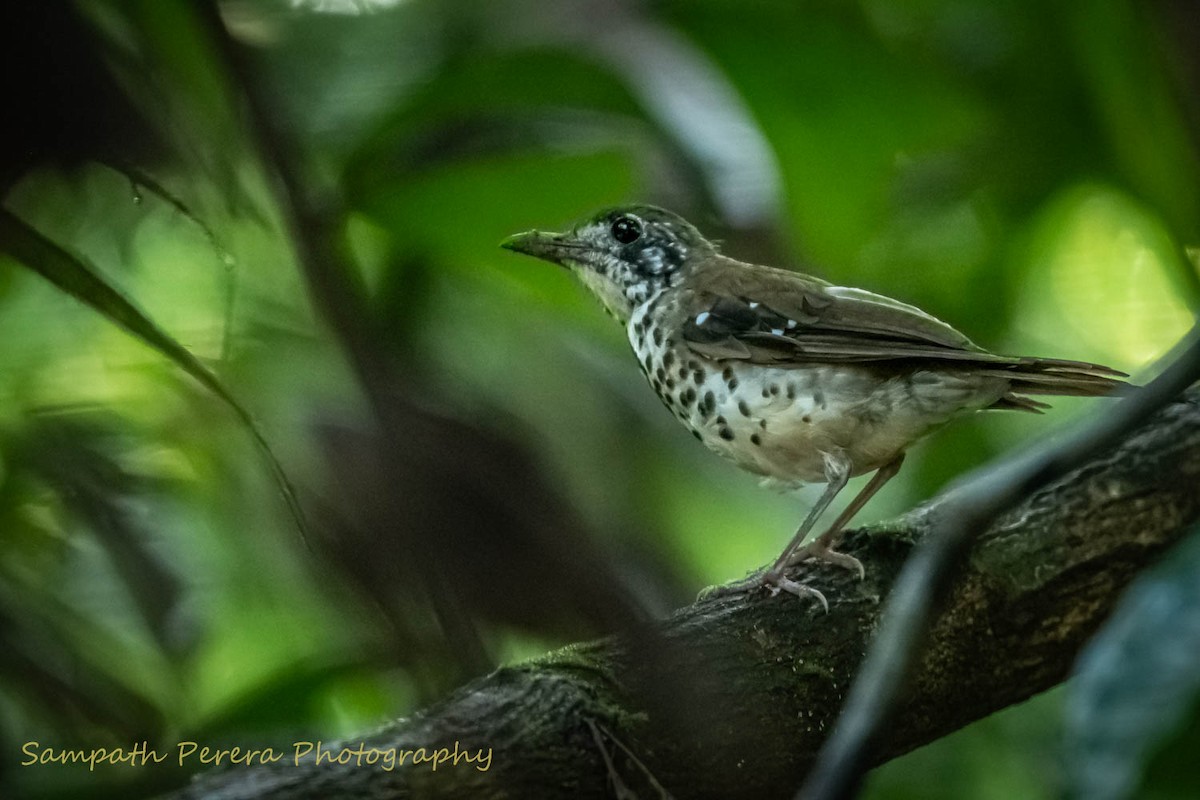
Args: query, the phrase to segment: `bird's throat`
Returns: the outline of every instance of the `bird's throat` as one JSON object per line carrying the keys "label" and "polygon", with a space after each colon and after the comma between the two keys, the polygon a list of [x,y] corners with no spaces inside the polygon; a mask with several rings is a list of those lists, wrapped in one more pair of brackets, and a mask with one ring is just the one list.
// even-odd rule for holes
{"label": "bird's throat", "polygon": [[606,275],[600,274],[585,266],[571,264],[570,268],[579,280],[601,303],[607,311],[623,325],[627,323],[635,307],[634,300],[629,297],[629,290]]}

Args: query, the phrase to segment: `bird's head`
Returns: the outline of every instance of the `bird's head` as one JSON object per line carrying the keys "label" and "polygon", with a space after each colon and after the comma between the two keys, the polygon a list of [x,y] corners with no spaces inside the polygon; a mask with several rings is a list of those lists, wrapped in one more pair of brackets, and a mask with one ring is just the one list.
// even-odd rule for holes
{"label": "bird's head", "polygon": [[533,256],[567,267],[596,295],[610,312],[623,322],[628,320],[633,310],[662,290],[676,284],[691,268],[716,252],[714,247],[686,220],[668,211],[647,204],[609,209],[598,213],[563,233],[528,232],[515,235],[502,242],[501,247]]}

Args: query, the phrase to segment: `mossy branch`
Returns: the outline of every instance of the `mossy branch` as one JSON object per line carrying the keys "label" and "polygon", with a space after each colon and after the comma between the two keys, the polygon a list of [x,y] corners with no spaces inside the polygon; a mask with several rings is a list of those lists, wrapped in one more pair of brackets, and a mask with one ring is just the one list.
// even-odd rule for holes
{"label": "mossy branch", "polygon": [[[433,708],[345,744],[390,750],[491,749],[490,763],[409,764],[389,771],[380,766],[282,763],[203,776],[176,797],[227,800],[234,798],[590,798],[619,797],[738,798],[790,796],[811,764],[836,719],[851,678],[880,622],[881,603],[908,554],[940,512],[937,500],[891,523],[851,534],[846,547],[868,566],[862,583],[833,568],[815,567],[807,577],[831,598],[830,614],[790,597],[733,597],[700,601],[640,630],[560,650],[530,664],[505,668],[467,685]],[[936,619],[922,661],[880,757],[892,758],[1055,685],[1066,677],[1080,648],[1113,608],[1130,579],[1182,536],[1200,516],[1200,393],[1194,392],[1157,415],[1113,452],[1088,463],[1003,516],[977,543],[968,566]]]}

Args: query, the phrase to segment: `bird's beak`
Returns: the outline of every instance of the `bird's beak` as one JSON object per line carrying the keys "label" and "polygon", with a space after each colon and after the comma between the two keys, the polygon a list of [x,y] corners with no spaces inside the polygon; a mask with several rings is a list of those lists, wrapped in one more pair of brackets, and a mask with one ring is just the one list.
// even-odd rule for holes
{"label": "bird's beak", "polygon": [[564,266],[567,259],[578,260],[578,254],[583,248],[579,243],[570,241],[566,235],[562,234],[541,232],[536,230],[513,235],[501,242],[501,247],[518,253],[525,254]]}

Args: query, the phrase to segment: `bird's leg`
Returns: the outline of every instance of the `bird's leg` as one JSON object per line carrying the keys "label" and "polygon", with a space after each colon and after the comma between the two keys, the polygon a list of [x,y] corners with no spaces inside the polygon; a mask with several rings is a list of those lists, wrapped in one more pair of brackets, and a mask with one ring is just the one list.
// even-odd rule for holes
{"label": "bird's leg", "polygon": [[783,590],[798,596],[816,595],[828,611],[828,605],[823,595],[811,588],[788,579],[784,573],[787,566],[792,563],[793,554],[799,549],[818,519],[848,482],[851,470],[851,464],[844,454],[840,453],[822,453],[827,481],[826,489],[812,507],[788,544],[772,565],[761,575],[761,582],[775,591]]}
{"label": "bird's leg", "polygon": [[897,474],[904,460],[904,454],[902,453],[891,461],[876,470],[871,479],[846,507],[827,530],[809,544],[796,547],[788,559],[788,566],[793,566],[804,560],[811,558],[837,564],[858,573],[860,579],[865,578],[865,571],[861,561],[847,554],[837,552],[833,550],[843,529],[850,521],[888,481]]}
{"label": "bird's leg", "polygon": [[791,540],[770,568],[750,578],[721,587],[703,596],[719,596],[752,589],[764,585],[774,593],[785,591],[800,597],[813,596],[828,612],[828,602],[820,591],[786,577],[785,569],[809,559],[816,559],[842,566],[858,573],[861,580],[865,575],[865,570],[858,558],[833,550],[842,530],[878,491],[897,474],[904,460],[903,453],[876,470],[869,481],[840,514],[829,528],[808,545],[803,543],[818,519],[848,482],[852,465],[842,453],[824,453],[827,482],[825,490],[806,516]]}
{"label": "bird's leg", "polygon": [[770,568],[742,580],[709,589],[701,593],[702,598],[724,596],[766,587],[775,595],[782,590],[800,597],[809,596],[814,598],[828,611],[828,603],[822,592],[787,578],[783,573],[793,554],[803,542],[817,520],[850,479],[851,463],[841,452],[835,454],[823,453],[827,483],[826,489],[812,507],[791,540]]}

